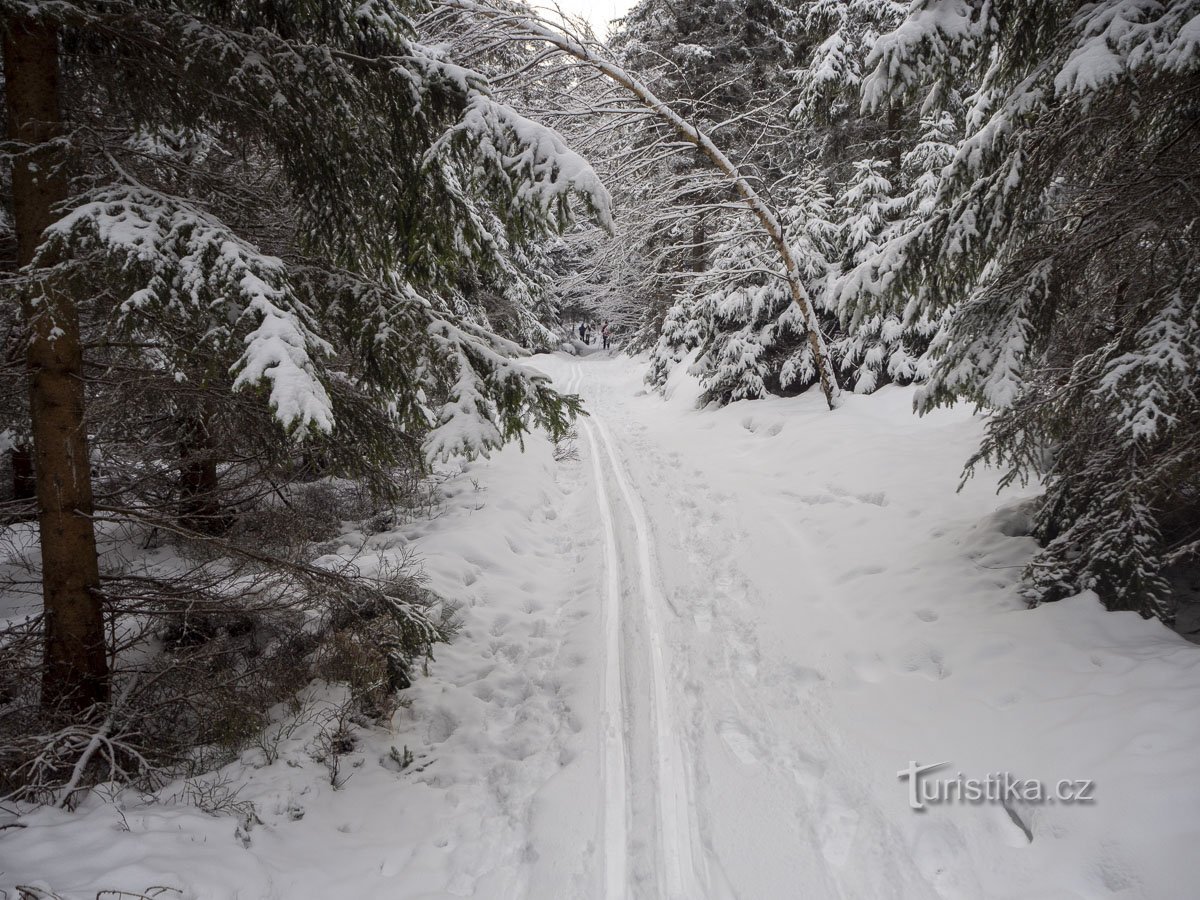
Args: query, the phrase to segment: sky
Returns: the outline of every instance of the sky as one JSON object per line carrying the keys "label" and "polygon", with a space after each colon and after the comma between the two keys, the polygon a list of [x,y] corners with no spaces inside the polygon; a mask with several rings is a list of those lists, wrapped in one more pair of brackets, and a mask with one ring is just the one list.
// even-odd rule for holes
{"label": "sky", "polygon": [[[590,23],[598,36],[603,37],[607,36],[608,22],[622,15],[634,5],[635,0],[557,0],[559,6],[570,15],[586,18]],[[533,0],[533,6],[552,5],[553,0]]]}

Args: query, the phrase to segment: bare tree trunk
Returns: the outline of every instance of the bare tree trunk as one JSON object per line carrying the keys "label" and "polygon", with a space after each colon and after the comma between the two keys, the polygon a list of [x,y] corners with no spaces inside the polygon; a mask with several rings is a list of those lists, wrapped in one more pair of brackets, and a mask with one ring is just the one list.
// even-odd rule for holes
{"label": "bare tree trunk", "polygon": [[[693,273],[703,273],[707,268],[708,259],[707,248],[707,230],[703,210],[698,210],[693,224],[692,243],[692,258],[691,263]],[[695,164],[697,168],[703,168],[710,164],[698,148],[695,153]]]}
{"label": "bare tree trunk", "polygon": [[892,165],[892,182],[894,187],[899,186],[899,180],[902,169],[902,143],[901,138],[903,129],[902,110],[897,106],[892,105],[888,108],[886,125],[889,147],[889,158]]}
{"label": "bare tree trunk", "polygon": [[[93,503],[87,438],[84,423],[84,387],[78,311],[72,298],[53,288],[25,299],[24,312],[29,331],[27,362],[30,379],[30,410],[41,545],[45,635],[42,705],[81,709],[109,698],[109,684],[95,536],[92,521]],[[56,29],[28,19],[11,16],[4,24],[3,48],[10,139],[23,150],[12,162],[12,191],[19,266],[29,267],[44,230],[55,219],[55,206],[68,196],[65,152],[51,142],[62,134],[58,97],[58,37]]]}

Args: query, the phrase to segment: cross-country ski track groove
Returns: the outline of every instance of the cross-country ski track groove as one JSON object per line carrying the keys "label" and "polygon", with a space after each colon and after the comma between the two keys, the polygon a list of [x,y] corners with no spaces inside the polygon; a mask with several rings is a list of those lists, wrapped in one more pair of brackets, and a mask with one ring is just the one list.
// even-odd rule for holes
{"label": "cross-country ski track groove", "polygon": [[[604,740],[605,762],[605,895],[609,900],[629,896],[627,878],[628,830],[624,821],[629,806],[624,792],[629,790],[625,761],[627,746],[623,734],[613,734],[613,727],[624,723],[627,711],[621,692],[624,672],[647,668],[628,657],[639,652],[648,655],[650,681],[648,718],[653,754],[651,781],[655,791],[656,822],[638,831],[657,834],[656,891],[665,900],[707,896],[705,867],[693,813],[690,765],[676,728],[668,678],[669,660],[660,619],[665,604],[659,586],[653,537],[642,503],[630,486],[630,480],[607,426],[595,412],[579,420],[592,462],[601,520],[605,531],[606,606],[605,611],[606,646]],[[612,485],[633,525],[636,550],[631,561],[618,540],[612,510]],[[627,607],[629,616],[640,616],[646,647],[624,640],[622,609]],[[630,602],[622,604],[621,574],[637,567],[638,578],[624,581],[632,595]],[[571,391],[578,391],[583,376],[577,363],[572,368],[568,382]]]}
{"label": "cross-country ski track groove", "polygon": [[[582,427],[588,446],[596,489],[598,507],[604,533],[604,557],[605,587],[603,616],[605,639],[604,686],[601,720],[604,785],[603,835],[605,900],[619,900],[625,896],[627,881],[627,795],[626,750],[621,655],[621,590],[616,533],[611,506],[605,489],[601,461],[589,426],[584,422]],[[580,375],[574,370],[567,384],[568,392],[578,391]]]}

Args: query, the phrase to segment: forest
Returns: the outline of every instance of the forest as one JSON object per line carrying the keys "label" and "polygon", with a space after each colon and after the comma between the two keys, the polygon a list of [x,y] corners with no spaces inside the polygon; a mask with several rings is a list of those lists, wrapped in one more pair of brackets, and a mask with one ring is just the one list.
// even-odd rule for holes
{"label": "forest", "polygon": [[[0,897],[188,896],[783,897],[798,884],[812,897],[1193,896],[1200,773],[1194,761],[1200,634],[1200,0],[638,0],[603,34],[587,19],[513,0],[0,0],[5,130],[0,198]],[[909,758],[952,758],[962,765],[1095,780],[1122,801],[1100,809],[1002,802],[998,819],[912,819],[894,775]],[[742,848],[729,815],[755,819],[774,793],[813,830],[797,854],[771,843],[794,827],[764,813],[759,850]],[[346,861],[309,873],[326,843],[317,819],[358,841]],[[229,848],[203,857],[167,842],[170,830]],[[373,857],[373,840],[408,849],[403,862]],[[1175,794],[1140,780],[1156,768],[1176,780]],[[991,861],[996,834],[1025,857]]]}

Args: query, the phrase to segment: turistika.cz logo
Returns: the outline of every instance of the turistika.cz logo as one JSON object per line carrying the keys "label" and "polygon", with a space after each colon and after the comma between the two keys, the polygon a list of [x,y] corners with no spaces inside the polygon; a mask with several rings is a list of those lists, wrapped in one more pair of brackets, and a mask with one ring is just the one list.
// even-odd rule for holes
{"label": "turistika.cz logo", "polygon": [[967,777],[960,771],[950,778],[935,778],[927,776],[950,765],[949,761],[924,765],[909,760],[908,767],[896,773],[899,779],[908,781],[909,805],[914,810],[924,810],[927,804],[967,803],[972,804],[997,803],[1007,807],[1015,803],[1034,804],[1089,804],[1095,802],[1093,781],[1084,779],[1061,779],[1052,783],[1029,779],[1018,779],[1005,772],[991,773],[982,778]]}

